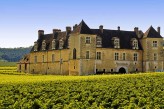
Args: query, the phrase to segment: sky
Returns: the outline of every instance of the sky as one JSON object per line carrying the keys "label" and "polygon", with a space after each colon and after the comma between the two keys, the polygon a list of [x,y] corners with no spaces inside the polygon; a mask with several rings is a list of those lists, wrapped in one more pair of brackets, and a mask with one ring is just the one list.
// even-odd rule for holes
{"label": "sky", "polygon": [[121,30],[133,31],[135,26],[144,32],[152,25],[156,30],[159,25],[161,28],[161,35],[164,36],[164,0],[0,0],[0,48],[6,48],[25,47],[32,46],[38,37],[38,30],[44,30],[46,34],[52,33],[52,29],[60,29],[65,32],[65,26],[72,26],[80,23],[82,18],[90,28],[99,28],[99,25],[103,25],[105,29],[117,29],[118,26],[120,26]]}

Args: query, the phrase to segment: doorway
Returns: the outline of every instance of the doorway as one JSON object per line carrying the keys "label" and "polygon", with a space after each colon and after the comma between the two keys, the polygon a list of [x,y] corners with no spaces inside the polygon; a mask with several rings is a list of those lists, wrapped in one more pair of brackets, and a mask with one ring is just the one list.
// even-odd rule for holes
{"label": "doorway", "polygon": [[126,73],[126,72],[125,68],[121,67],[119,70],[119,73]]}

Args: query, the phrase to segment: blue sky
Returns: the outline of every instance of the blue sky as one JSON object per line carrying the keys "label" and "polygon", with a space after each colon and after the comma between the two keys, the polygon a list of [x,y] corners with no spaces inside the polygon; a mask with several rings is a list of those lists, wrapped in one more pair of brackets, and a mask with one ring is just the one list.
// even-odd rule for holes
{"label": "blue sky", "polygon": [[164,0],[1,0],[0,3],[0,47],[6,47],[4,48],[11,47],[24,47],[31,46],[37,39],[37,31],[42,28],[45,32],[45,34],[52,33],[52,29],[56,28],[60,28],[64,31],[66,26],[72,26],[77,23],[78,24],[83,19],[87,23],[90,28],[97,28],[103,24],[105,29],[117,29],[117,26],[120,26],[122,30],[133,31],[134,27],[138,27],[144,32],[152,25],[156,29],[159,25],[161,28],[161,35],[164,36]]}

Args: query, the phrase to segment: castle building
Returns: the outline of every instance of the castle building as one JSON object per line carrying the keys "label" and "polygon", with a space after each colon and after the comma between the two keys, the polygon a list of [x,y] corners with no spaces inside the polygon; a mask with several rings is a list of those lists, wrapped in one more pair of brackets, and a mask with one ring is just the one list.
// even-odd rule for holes
{"label": "castle building", "polygon": [[18,62],[17,66],[17,70],[21,72],[25,72],[35,74],[45,74],[66,75],[85,75],[101,73],[120,73],[143,72],[147,72],[164,71],[164,58],[163,43],[163,39],[160,33],[160,27],[158,27],[156,31],[152,26],[144,33],[135,26],[134,31],[123,31],[119,26],[117,30],[104,29],[101,24],[98,29],[92,29],[88,27],[86,23],[82,20],[80,24],[73,26],[73,31],[70,27],[66,27],[66,31],[62,31],[58,29],[53,29],[53,33],[49,34],[44,34],[43,30],[38,30],[38,40],[34,44],[33,49],[32,47],[31,52]]}

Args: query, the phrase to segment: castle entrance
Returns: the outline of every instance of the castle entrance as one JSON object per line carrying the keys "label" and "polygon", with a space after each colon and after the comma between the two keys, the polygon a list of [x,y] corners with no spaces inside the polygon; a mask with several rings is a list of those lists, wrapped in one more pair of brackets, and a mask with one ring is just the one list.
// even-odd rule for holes
{"label": "castle entrance", "polygon": [[119,70],[119,73],[126,73],[126,72],[125,68],[121,67]]}

